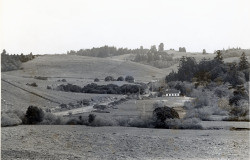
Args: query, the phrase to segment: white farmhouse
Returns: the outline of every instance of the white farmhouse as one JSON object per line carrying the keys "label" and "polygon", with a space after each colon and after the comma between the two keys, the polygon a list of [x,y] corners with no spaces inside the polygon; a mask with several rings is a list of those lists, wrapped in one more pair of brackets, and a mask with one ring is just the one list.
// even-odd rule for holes
{"label": "white farmhouse", "polygon": [[167,89],[166,92],[166,96],[169,97],[176,97],[180,96],[180,91],[175,89]]}

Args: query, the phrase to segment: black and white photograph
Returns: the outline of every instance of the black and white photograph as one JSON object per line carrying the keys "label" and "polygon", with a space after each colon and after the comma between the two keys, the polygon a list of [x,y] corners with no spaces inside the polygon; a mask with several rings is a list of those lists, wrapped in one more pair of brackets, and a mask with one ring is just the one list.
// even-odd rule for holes
{"label": "black and white photograph", "polygon": [[249,78],[250,68],[250,0],[245,0],[0,0],[0,41],[1,63],[1,160],[204,160],[250,160]]}

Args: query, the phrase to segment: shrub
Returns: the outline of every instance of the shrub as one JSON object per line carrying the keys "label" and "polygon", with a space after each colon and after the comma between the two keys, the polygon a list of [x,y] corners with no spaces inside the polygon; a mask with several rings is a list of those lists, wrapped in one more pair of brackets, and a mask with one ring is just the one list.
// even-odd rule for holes
{"label": "shrub", "polygon": [[23,123],[22,122],[22,121],[20,117],[16,114],[14,113],[16,112],[10,111],[8,112],[1,112],[1,127],[11,126],[15,126]]}
{"label": "shrub", "polygon": [[34,82],[30,84],[28,82],[26,85],[34,87],[35,87],[39,86]]}
{"label": "shrub", "polygon": [[105,79],[105,81],[115,81],[115,79],[111,76],[107,76]]}
{"label": "shrub", "polygon": [[78,104],[87,106],[90,105],[90,100],[88,99],[84,99],[80,101],[77,101]]}
{"label": "shrub", "polygon": [[66,79],[62,79],[61,81],[63,82],[67,82]]}
{"label": "shrub", "polygon": [[53,88],[49,85],[48,84],[47,89],[51,89]]}
{"label": "shrub", "polygon": [[[104,117],[99,117],[93,116],[95,117],[92,122],[92,119],[90,123],[89,121],[89,125],[92,126],[117,126],[117,125],[116,121],[112,119],[107,117],[103,118]],[[92,115],[94,114],[89,114]]]}
{"label": "shrub", "polygon": [[133,83],[134,81],[134,77],[132,76],[126,76],[125,78],[125,82],[126,81],[130,83]]}
{"label": "shrub", "polygon": [[199,118],[199,119],[207,121],[207,120],[211,120],[210,116],[213,114],[213,108],[208,106],[206,106],[202,108],[195,108],[191,109],[186,112],[185,118]]}
{"label": "shrub", "polygon": [[249,102],[245,100],[240,100],[238,104],[239,105],[233,105],[232,108],[230,112],[231,117],[247,117],[245,116],[249,115]]}
{"label": "shrub", "polygon": [[88,122],[91,123],[95,120],[96,115],[92,114],[89,114],[88,118]]}
{"label": "shrub", "polygon": [[63,119],[64,118],[55,115],[51,113],[47,113],[49,112],[45,113],[42,123],[41,121],[40,124],[49,125],[62,125],[66,123]]}
{"label": "shrub", "polygon": [[222,109],[222,110],[229,111],[231,110],[231,106],[229,104],[229,100],[226,98],[220,98],[218,102],[218,107]]}
{"label": "shrub", "polygon": [[47,80],[48,78],[49,77],[36,76],[35,75],[34,79],[43,80]]}
{"label": "shrub", "polygon": [[141,119],[143,118],[134,118],[130,119],[130,120],[128,124],[128,126],[132,127],[145,128],[151,128],[155,127],[153,125],[153,119],[147,118]]}
{"label": "shrub", "polygon": [[95,77],[94,82],[99,82],[100,81],[97,77],[96,79]]}
{"label": "shrub", "polygon": [[165,120],[168,119],[179,118],[179,114],[172,108],[165,106],[163,107],[159,107],[155,108],[153,112],[153,116],[155,123],[154,127],[155,126],[157,128],[165,128]]}
{"label": "shrub", "polygon": [[200,119],[196,118],[190,118],[182,119],[178,119],[174,118],[176,119],[168,119],[165,121],[166,125],[166,128],[171,129],[202,129],[202,127],[200,123]]}
{"label": "shrub", "polygon": [[35,106],[29,106],[26,112],[25,119],[26,117],[25,123],[30,124],[36,124],[43,121],[44,117],[44,113],[42,109]]}
{"label": "shrub", "polygon": [[124,81],[124,78],[121,76],[117,78],[117,81]]}
{"label": "shrub", "polygon": [[107,106],[105,105],[101,105],[97,104],[93,106],[94,109],[103,110],[107,109]]}

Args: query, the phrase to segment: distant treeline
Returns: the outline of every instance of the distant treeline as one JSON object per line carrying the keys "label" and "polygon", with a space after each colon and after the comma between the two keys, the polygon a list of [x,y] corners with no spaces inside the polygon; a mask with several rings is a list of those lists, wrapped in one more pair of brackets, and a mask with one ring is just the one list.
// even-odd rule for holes
{"label": "distant treeline", "polygon": [[[165,68],[173,65],[177,63],[178,63],[179,59],[173,59],[173,55],[167,54],[168,53],[164,51],[164,44],[160,43],[157,50],[156,45],[152,45],[150,49],[144,49],[142,45],[141,47],[136,49],[118,48],[118,49],[115,47],[105,46],[97,48],[87,49],[81,49],[78,51],[74,51],[72,50],[67,52],[68,55],[79,55],[83,56],[100,57],[104,58],[105,57],[115,56],[127,54],[131,54],[131,53],[135,55],[133,61],[141,63],[146,64],[159,68]],[[179,48],[180,52],[186,52],[186,51],[185,47],[181,47]]]}
{"label": "distant treeline", "polygon": [[1,70],[2,72],[7,71],[16,70],[21,68],[21,64],[30,60],[34,59],[36,57],[31,53],[28,55],[22,55],[24,54],[19,55],[13,54],[15,55],[10,55],[5,51],[7,50],[3,50],[1,54]]}
{"label": "distant treeline", "polygon": [[133,53],[136,54],[146,54],[149,52],[153,53],[158,52],[164,52],[164,45],[162,42],[158,47],[158,51],[155,45],[153,45],[152,44],[151,49],[144,49],[143,46],[139,46],[141,47],[136,49],[120,48],[117,48],[112,46],[108,46],[106,45],[102,47],[89,49],[81,49],[78,51],[76,51],[72,50],[67,52],[67,54],[74,55],[90,56],[95,57],[104,57],[115,56],[127,54]]}
{"label": "distant treeline", "polygon": [[85,49],[81,49],[78,51],[76,51],[72,50],[67,52],[68,55],[78,55],[85,56],[100,57],[104,58],[105,57],[115,56],[127,54],[132,53],[147,53],[148,49],[142,49],[144,48],[136,49],[119,48],[107,46],[104,46],[99,48]]}

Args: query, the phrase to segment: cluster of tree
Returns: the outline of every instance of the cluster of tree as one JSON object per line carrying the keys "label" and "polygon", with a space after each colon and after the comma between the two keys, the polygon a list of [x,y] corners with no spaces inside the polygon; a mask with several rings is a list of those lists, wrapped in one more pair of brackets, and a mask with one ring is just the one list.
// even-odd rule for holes
{"label": "cluster of tree", "polygon": [[[198,63],[196,62],[194,58],[188,57],[183,57],[180,61],[179,68],[177,72],[171,72],[165,79],[168,84],[176,84],[171,86],[181,91],[182,94],[191,96],[194,88],[203,87],[204,93],[204,100],[201,101],[206,102],[216,99],[215,97],[209,99],[208,92],[212,91],[211,95],[217,95],[217,99],[224,97],[228,97],[228,105],[232,107],[229,113],[234,114],[233,110],[238,109],[242,110],[239,107],[242,101],[249,101],[249,94],[247,90],[248,87],[243,86],[249,81],[249,64],[245,55],[245,53],[242,53],[239,63],[224,63],[223,60],[222,53],[218,50],[216,57],[212,60],[208,60],[204,59]],[[219,90],[215,88],[219,86],[226,86],[227,89]],[[203,107],[209,105],[209,106],[214,105],[209,103],[202,103]],[[188,83],[193,83],[194,87],[185,85]],[[201,92],[195,96],[199,96],[197,98],[201,98]],[[200,108],[198,104],[194,106]],[[179,80],[181,82],[174,83]],[[225,91],[230,89],[230,92]],[[249,111],[244,111],[245,113]]]}
{"label": "cluster of tree", "polygon": [[81,49],[77,51],[72,50],[67,52],[67,54],[72,55],[90,56],[95,57],[105,57],[121,55],[126,54],[132,53],[141,54],[145,54],[149,52],[153,53],[160,52],[164,52],[164,44],[162,43],[160,43],[158,47],[158,52],[155,45],[151,46],[151,49],[144,49],[143,46],[140,46],[140,48],[134,49],[121,48],[111,47],[106,45],[102,47],[89,49]]}
{"label": "cluster of tree", "polygon": [[[123,76],[121,76],[116,79],[112,76],[108,76],[104,78],[106,79],[103,80],[108,81],[124,81],[124,80],[130,83],[133,83],[134,81],[134,77],[133,76],[129,76],[129,75],[125,77],[125,80]],[[96,79],[93,81],[98,82],[99,78],[98,80]]]}
{"label": "cluster of tree", "polygon": [[[238,57],[240,57],[243,51],[246,55],[246,56],[250,56],[250,50],[248,49],[242,49],[239,47],[235,48],[230,48],[221,50],[221,51],[223,58]],[[217,51],[215,51],[214,54],[217,54]]]}
{"label": "cluster of tree", "polygon": [[98,85],[94,83],[92,83],[83,87],[83,88],[79,86],[70,84],[65,85],[63,84],[57,87],[57,90],[69,92],[76,92],[87,93],[106,94],[144,94],[147,88],[147,85],[143,84],[132,84],[134,85],[129,84],[125,84],[121,86],[116,85],[114,84],[102,85]]}
{"label": "cluster of tree", "polygon": [[162,43],[158,46],[158,50],[157,51],[156,45],[151,46],[151,49],[147,51],[149,52],[144,53],[140,53],[138,52],[135,56],[134,61],[153,66],[159,68],[164,68],[169,67],[177,63],[178,63],[179,59],[173,59],[173,55],[167,54],[164,50],[164,44]]}
{"label": "cluster of tree", "polygon": [[167,77],[166,75],[166,80],[167,82],[174,81],[183,81],[194,82],[198,85],[205,85],[211,82],[219,82],[217,83],[227,82],[233,85],[234,87],[238,85],[244,84],[245,81],[249,81],[249,67],[248,69],[249,64],[244,53],[242,55],[240,58],[240,62],[238,64],[234,63],[224,63],[223,60],[222,53],[218,50],[216,57],[212,60],[203,59],[198,64],[196,61],[193,57],[182,57],[180,60],[179,67],[177,72],[172,71]]}
{"label": "cluster of tree", "polygon": [[117,49],[116,47],[104,46],[103,47],[88,49],[81,49],[78,51],[76,51],[72,50],[67,52],[68,55],[79,55],[84,56],[101,57],[105,57],[121,55],[125,54],[134,53],[143,53],[148,52],[148,49],[143,49],[142,45],[139,49],[135,49],[119,48]]}
{"label": "cluster of tree", "polygon": [[1,54],[1,71],[8,71],[20,69],[22,63],[26,62],[35,58],[35,57],[31,52],[29,55],[25,55],[21,54],[22,55],[15,55],[17,54],[12,55],[8,54],[5,49],[4,49]]}
{"label": "cluster of tree", "polygon": [[175,64],[180,60],[178,59],[173,59],[173,55],[170,55],[164,52],[153,52],[149,51],[149,52],[142,54],[137,53],[134,59],[135,62],[139,62],[145,64],[146,64],[159,68],[165,68]]}
{"label": "cluster of tree", "polygon": [[149,63],[153,61],[159,61],[157,60],[166,61],[173,61],[173,56],[165,53],[163,52],[164,53],[160,52],[149,52],[145,54],[136,54],[134,61],[137,62],[145,62]]}
{"label": "cluster of tree", "polygon": [[184,47],[179,47],[179,52],[186,52],[186,48]]}

